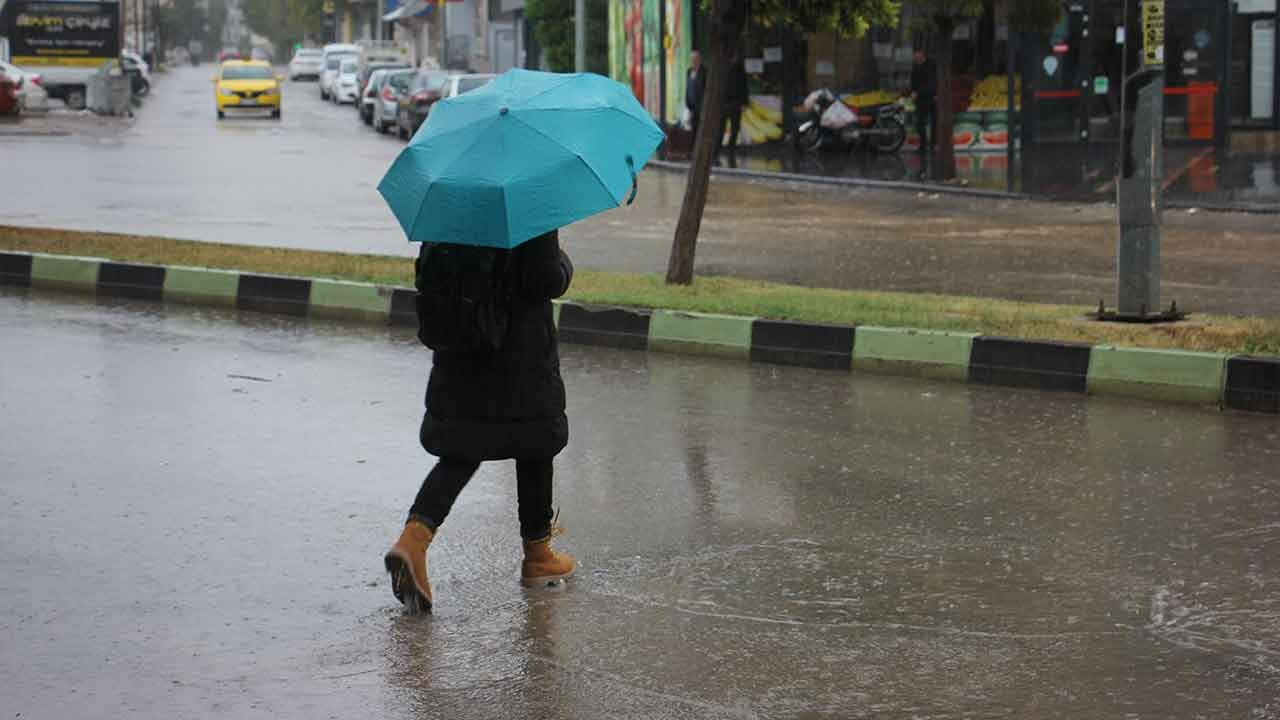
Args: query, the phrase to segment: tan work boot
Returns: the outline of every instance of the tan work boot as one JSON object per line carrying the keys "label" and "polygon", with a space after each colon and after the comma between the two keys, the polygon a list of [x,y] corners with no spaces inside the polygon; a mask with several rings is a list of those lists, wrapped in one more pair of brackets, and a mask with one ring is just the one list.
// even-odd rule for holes
{"label": "tan work boot", "polygon": [[550,545],[551,540],[564,532],[558,524],[554,524],[546,537],[523,542],[524,558],[521,570],[521,584],[527,587],[539,587],[554,584],[559,581],[572,576],[576,566],[576,560],[567,554],[554,551]]}
{"label": "tan work boot", "polygon": [[427,572],[427,549],[434,537],[434,532],[420,521],[411,519],[406,524],[401,536],[384,557],[384,564],[391,577],[392,590],[396,597],[411,612],[432,612],[432,597]]}

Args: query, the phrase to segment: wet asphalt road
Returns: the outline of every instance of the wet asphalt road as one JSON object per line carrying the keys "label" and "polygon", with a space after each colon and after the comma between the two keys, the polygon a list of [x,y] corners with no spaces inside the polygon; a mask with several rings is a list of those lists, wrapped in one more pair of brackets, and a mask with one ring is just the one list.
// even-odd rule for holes
{"label": "wet asphalt road", "polygon": [[[376,191],[376,184],[404,144],[390,135],[380,137],[361,124],[352,108],[320,102],[314,82],[289,83],[286,89],[283,121],[253,118],[215,122],[209,78],[213,66],[181,67],[159,77],[135,124],[123,130],[57,119],[71,134],[53,137],[0,137],[0,223],[168,236],[198,240],[402,255],[413,253]],[[1115,210],[1105,205],[1080,206],[717,180],[713,185],[698,244],[698,272],[825,287],[940,293],[1095,306],[1100,299],[1115,303]],[[1169,212],[1163,242],[1163,297],[1193,311],[1241,314],[1280,314],[1280,226],[1272,216]],[[581,269],[664,272],[684,189],[683,175],[653,169],[644,171],[637,203],[571,226],[562,233],[565,245]]]}
{"label": "wet asphalt road", "polygon": [[405,616],[392,598],[380,562],[430,461],[415,444],[429,356],[406,331],[8,289],[0,292],[0,709],[8,718],[765,718],[1280,718],[1280,483],[1280,425],[1265,417],[570,346],[563,351],[573,440],[558,462],[557,501],[569,533],[559,544],[581,560],[580,576],[557,592],[519,589],[513,467],[490,464],[468,488],[430,553],[438,612],[429,618]]}

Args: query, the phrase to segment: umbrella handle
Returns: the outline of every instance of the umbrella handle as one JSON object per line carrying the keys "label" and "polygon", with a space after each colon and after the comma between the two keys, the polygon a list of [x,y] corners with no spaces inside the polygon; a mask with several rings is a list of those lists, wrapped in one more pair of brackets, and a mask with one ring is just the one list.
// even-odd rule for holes
{"label": "umbrella handle", "polygon": [[628,206],[633,203],[638,191],[638,178],[634,168],[634,160],[629,154],[626,158],[626,162],[630,171],[632,182],[632,186],[630,194],[626,202]]}

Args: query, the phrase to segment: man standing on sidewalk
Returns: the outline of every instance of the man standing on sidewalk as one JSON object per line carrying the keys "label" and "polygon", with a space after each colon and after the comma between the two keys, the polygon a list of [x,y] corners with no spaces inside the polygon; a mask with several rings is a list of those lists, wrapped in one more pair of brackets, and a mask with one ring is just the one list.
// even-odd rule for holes
{"label": "man standing on sidewalk", "polygon": [[[731,158],[736,152],[741,126],[742,115],[749,100],[749,89],[744,60],[740,53],[732,59],[729,70],[723,107],[724,115],[724,129],[728,134],[727,144]],[[718,141],[722,148],[724,144],[724,131]]]}
{"label": "man standing on sidewalk", "polygon": [[917,49],[914,54],[914,64],[910,79],[912,95],[915,105],[915,128],[920,138],[919,153],[926,156],[931,155],[937,142],[937,69],[933,60],[929,59],[923,49]]}
{"label": "man standing on sidewalk", "polygon": [[706,78],[706,71],[702,64],[702,59],[700,51],[694,50],[690,56],[690,64],[686,79],[686,95],[685,102],[690,114],[690,121],[693,138],[696,139],[700,118],[700,113],[704,94]]}

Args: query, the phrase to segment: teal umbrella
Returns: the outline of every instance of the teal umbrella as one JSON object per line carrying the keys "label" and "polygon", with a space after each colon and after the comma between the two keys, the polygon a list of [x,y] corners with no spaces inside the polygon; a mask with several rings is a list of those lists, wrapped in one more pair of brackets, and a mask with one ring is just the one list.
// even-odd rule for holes
{"label": "teal umbrella", "polygon": [[514,69],[483,87],[434,105],[426,122],[388,170],[378,188],[410,240],[512,248],[537,236],[622,204],[634,196],[636,176],[665,136],[626,86],[595,74],[556,74]]}

